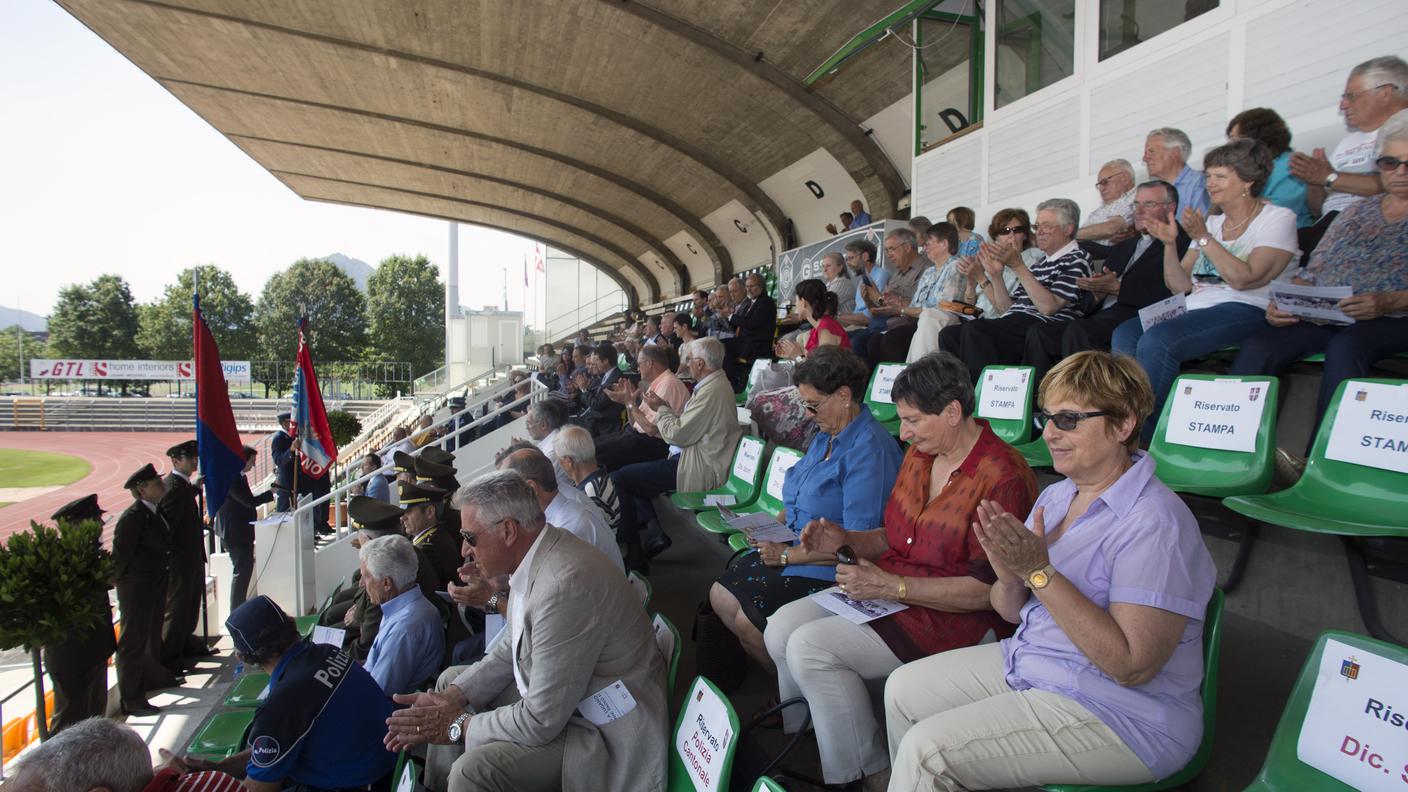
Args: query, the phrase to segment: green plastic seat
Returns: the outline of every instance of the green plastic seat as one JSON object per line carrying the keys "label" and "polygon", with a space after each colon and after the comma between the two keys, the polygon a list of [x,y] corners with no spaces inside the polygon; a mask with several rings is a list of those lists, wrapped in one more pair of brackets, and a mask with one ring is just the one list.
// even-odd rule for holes
{"label": "green plastic seat", "polygon": [[[786,471],[802,459],[803,453],[790,448],[778,447],[773,453],[769,461],[762,491],[752,505],[729,509],[735,513],[744,514],[763,512],[776,516],[782,512],[782,486]],[[703,529],[712,533],[725,534],[739,533],[725,519],[718,509],[696,513],[696,521]]]}
{"label": "green plastic seat", "polygon": [[[1032,432],[1032,408],[1035,385],[1034,366],[997,366],[985,366],[974,391],[978,407],[975,415],[987,421],[994,434],[1009,444],[1015,446],[1019,446],[1028,442]],[[1022,370],[1027,371],[1022,418],[1013,419],[993,418],[983,414],[982,410],[984,389],[990,374],[1008,370]]]}
{"label": "green plastic seat", "polygon": [[1154,792],[1176,788],[1189,783],[1201,773],[1211,757],[1215,733],[1222,619],[1225,597],[1222,591],[1215,588],[1209,601],[1203,626],[1204,656],[1204,680],[1201,691],[1204,725],[1202,738],[1198,749],[1183,769],[1163,779],[1151,783],[1121,786],[1101,786],[1078,784],[1054,784],[1041,787],[1048,792]]}
{"label": "green plastic seat", "polygon": [[1034,441],[1014,446],[1031,468],[1051,468],[1054,464],[1048,448],[1043,437],[1039,436]]}
{"label": "green plastic seat", "polygon": [[314,628],[317,625],[319,617],[317,614],[309,614],[309,615],[294,617],[295,625],[301,637],[307,637],[311,635]]}
{"label": "green plastic seat", "polygon": [[263,701],[261,697],[270,680],[270,674],[263,672],[247,672],[240,676],[231,687],[224,698],[225,706],[247,708],[259,706]]}
{"label": "green plastic seat", "polygon": [[[706,497],[712,495],[732,495],[735,499],[735,506],[745,506],[753,504],[761,490],[761,482],[765,468],[766,443],[762,438],[751,435],[742,436],[733,456],[728,479],[723,486],[703,492],[677,492],[671,495],[671,502],[677,507],[684,510],[697,511],[715,508],[704,503]],[[751,458],[756,460],[751,475],[740,475]]]}
{"label": "green plastic seat", "polygon": [[1228,377],[1209,374],[1184,374],[1176,379],[1170,392],[1175,392],[1184,381],[1217,381],[1236,380],[1259,383],[1264,386],[1264,405],[1253,452],[1243,452],[1193,447],[1169,442],[1166,438],[1169,418],[1174,400],[1171,396],[1165,403],[1149,451],[1156,461],[1156,476],[1174,492],[1221,498],[1264,493],[1270,486],[1274,471],[1276,442],[1275,437],[1279,383],[1278,378],[1261,376]]}
{"label": "green plastic seat", "polygon": [[658,641],[662,640],[662,634],[668,634],[671,640],[667,670],[667,691],[673,691],[679,663],[682,653],[682,642],[680,633],[673,623],[662,614],[656,613],[652,621]]}
{"label": "green plastic seat", "polygon": [[881,363],[876,368],[872,375],[864,401],[865,405],[875,419],[893,436],[899,436],[899,419],[895,405],[890,395],[890,386],[895,378],[907,365],[902,363]]}
{"label": "green plastic seat", "polygon": [[1408,538],[1408,474],[1326,458],[1325,454],[1341,399],[1351,383],[1362,382],[1402,385],[1404,380],[1365,379],[1344,381],[1337,389],[1319,429],[1302,477],[1290,488],[1273,493],[1226,498],[1223,502],[1231,510],[1257,521],[1303,531],[1343,536]]}
{"label": "green plastic seat", "polygon": [[653,593],[653,587],[650,581],[645,577],[635,570],[630,570],[627,574],[628,581],[633,589],[639,594],[643,607],[648,609]]}
{"label": "green plastic seat", "polygon": [[254,718],[256,710],[251,708],[244,708],[217,713],[195,734],[187,748],[187,753],[196,757],[213,760],[224,759],[242,750],[246,733]]}
{"label": "green plastic seat", "polygon": [[[733,761],[738,740],[739,720],[731,703],[709,679],[696,676],[683,703],[671,738],[667,785],[667,792],[720,792],[729,788]],[[726,715],[727,723],[709,723],[711,733],[718,742],[719,763],[717,775],[697,784],[680,751],[681,742],[693,735],[697,720],[690,706],[702,704],[709,700]],[[716,733],[726,730],[727,734]]]}
{"label": "green plastic seat", "polygon": [[1305,789],[1320,792],[1351,792],[1357,788],[1345,783],[1299,760],[1297,748],[1303,723],[1311,700],[1327,641],[1333,639],[1354,647],[1356,651],[1379,656],[1402,665],[1408,665],[1408,648],[1347,632],[1331,630],[1321,634],[1314,645],[1292,690],[1273,737],[1262,768],[1246,792],[1300,792]]}
{"label": "green plastic seat", "polygon": [[750,548],[746,535],[741,533],[734,533],[729,535],[727,541],[728,545],[732,551],[737,552]]}
{"label": "green plastic seat", "polygon": [[785,792],[787,791],[769,776],[760,776],[757,780],[753,788],[752,792]]}
{"label": "green plastic seat", "polygon": [[396,764],[391,777],[393,781],[391,789],[395,792],[415,792],[419,785],[419,766],[412,759],[408,751],[399,752]]}

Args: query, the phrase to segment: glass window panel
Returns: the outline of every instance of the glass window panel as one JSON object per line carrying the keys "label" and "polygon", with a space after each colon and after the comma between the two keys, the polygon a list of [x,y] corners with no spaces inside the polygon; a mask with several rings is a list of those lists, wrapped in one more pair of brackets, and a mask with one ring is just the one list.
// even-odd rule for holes
{"label": "glass window panel", "polygon": [[995,63],[995,106],[1000,108],[1071,75],[1074,67],[1074,44],[1075,0],[998,0]]}
{"label": "glass window panel", "polygon": [[972,27],[963,21],[921,18],[919,46],[916,53],[922,81],[919,107],[920,117],[920,149],[932,145],[950,136],[980,119],[980,110],[976,111],[971,100],[974,61]]}
{"label": "glass window panel", "polygon": [[1099,60],[1104,60],[1218,7],[1220,0],[1100,0]]}

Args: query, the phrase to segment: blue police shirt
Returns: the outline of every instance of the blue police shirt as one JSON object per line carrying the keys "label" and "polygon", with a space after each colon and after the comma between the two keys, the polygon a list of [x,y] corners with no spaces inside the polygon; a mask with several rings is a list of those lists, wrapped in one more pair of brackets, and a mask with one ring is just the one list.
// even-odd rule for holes
{"label": "blue police shirt", "polygon": [[[804,457],[788,471],[783,488],[783,500],[789,527],[798,535],[811,520],[825,518],[849,530],[870,530],[881,526],[884,507],[895,482],[902,455],[894,439],[863,405],[860,412],[831,442],[831,455],[825,459],[830,435],[818,431]],[[830,565],[799,564],[786,566],[781,573],[787,576],[803,576],[820,580],[835,580],[835,567]]]}
{"label": "blue police shirt", "polygon": [[258,708],[249,733],[250,758],[246,770],[248,778],[263,782],[290,781],[318,788],[335,789],[355,787],[375,782],[392,772],[397,755],[385,749],[386,719],[395,707],[367,671],[336,647],[299,641],[282,657],[271,674],[266,701]]}

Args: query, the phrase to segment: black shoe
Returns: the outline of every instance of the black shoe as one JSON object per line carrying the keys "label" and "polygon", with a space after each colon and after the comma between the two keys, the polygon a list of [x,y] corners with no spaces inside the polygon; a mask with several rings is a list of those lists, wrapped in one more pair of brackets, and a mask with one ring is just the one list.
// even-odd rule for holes
{"label": "black shoe", "polygon": [[659,555],[671,547],[672,541],[668,535],[662,533],[661,538],[648,544],[642,549],[647,562]]}
{"label": "black shoe", "polygon": [[162,710],[149,702],[144,701],[132,704],[122,704],[120,708],[123,715],[143,717],[159,714]]}

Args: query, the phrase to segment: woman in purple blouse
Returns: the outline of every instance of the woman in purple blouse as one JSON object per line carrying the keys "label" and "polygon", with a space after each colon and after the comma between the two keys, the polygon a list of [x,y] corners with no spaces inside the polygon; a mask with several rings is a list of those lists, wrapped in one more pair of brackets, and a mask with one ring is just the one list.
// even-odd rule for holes
{"label": "woman in purple blouse", "polygon": [[943,653],[904,666],[889,676],[885,696],[893,774],[890,788],[951,790],[1019,787],[1056,783],[1110,785],[1144,783],[1176,773],[1191,757],[1201,741],[1202,623],[1217,574],[1190,509],[1154,476],[1154,460],[1138,448],[1139,429],[1154,405],[1147,377],[1133,359],[1091,351],[1068,357],[1051,370],[1040,386],[1041,419],[1056,471],[1068,477],[1042,492],[1026,525],[993,504],[980,505],[975,531],[999,579],[990,592],[993,609],[1018,627],[1011,639]]}

